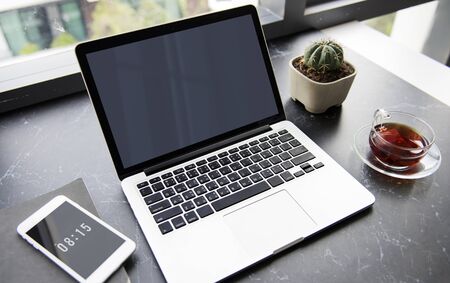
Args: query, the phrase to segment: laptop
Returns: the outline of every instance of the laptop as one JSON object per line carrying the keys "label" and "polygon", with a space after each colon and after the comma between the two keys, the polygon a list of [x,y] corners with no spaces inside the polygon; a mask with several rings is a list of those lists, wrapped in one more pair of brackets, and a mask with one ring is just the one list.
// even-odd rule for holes
{"label": "laptop", "polygon": [[205,15],[84,43],[76,46],[76,53],[87,89],[95,109],[125,195],[154,254],[165,277],[168,282],[214,282],[224,279],[257,262],[282,251],[325,228],[374,204],[374,196],[369,192],[298,128],[286,119],[263,34],[255,7],[244,6],[238,8]]}

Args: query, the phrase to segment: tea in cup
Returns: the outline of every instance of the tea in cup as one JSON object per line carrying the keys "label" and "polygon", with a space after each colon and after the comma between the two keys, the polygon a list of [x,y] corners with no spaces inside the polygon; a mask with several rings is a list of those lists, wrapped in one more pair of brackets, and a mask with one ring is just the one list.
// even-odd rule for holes
{"label": "tea in cup", "polygon": [[372,153],[378,161],[390,169],[400,171],[409,169],[418,163],[423,158],[434,143],[435,139],[435,134],[430,125],[421,119],[411,114],[398,111],[387,111],[383,109],[377,109],[374,114],[374,119],[369,136],[369,143]]}

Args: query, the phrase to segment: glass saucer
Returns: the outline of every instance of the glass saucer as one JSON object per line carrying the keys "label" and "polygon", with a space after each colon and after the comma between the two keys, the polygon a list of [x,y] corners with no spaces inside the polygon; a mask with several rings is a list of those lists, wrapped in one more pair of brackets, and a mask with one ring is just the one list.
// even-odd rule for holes
{"label": "glass saucer", "polygon": [[440,150],[435,143],[429,150],[426,156],[421,159],[420,162],[409,169],[401,171],[392,170],[379,162],[372,152],[369,143],[369,135],[371,128],[370,124],[359,129],[354,136],[354,142],[353,146],[357,154],[366,165],[379,172],[386,175],[402,179],[417,179],[426,177],[434,173],[439,167],[441,163],[441,157]]}

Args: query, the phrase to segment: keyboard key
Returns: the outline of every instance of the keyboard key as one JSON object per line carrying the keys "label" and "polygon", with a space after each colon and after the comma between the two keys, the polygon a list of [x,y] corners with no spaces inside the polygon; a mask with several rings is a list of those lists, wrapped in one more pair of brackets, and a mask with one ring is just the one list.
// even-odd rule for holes
{"label": "keyboard key", "polygon": [[181,183],[187,180],[188,179],[186,175],[183,173],[182,174],[176,175],[175,178],[178,183]]}
{"label": "keyboard key", "polygon": [[167,200],[163,200],[159,202],[149,206],[149,209],[152,214],[158,213],[159,212],[170,207],[171,205],[169,201]]}
{"label": "keyboard key", "polygon": [[195,164],[191,164],[184,167],[185,170],[190,170],[194,168],[195,168]]}
{"label": "keyboard key", "polygon": [[175,195],[175,190],[173,188],[169,188],[167,189],[162,191],[163,195],[167,198],[171,197],[171,196]]}
{"label": "keyboard key", "polygon": [[186,185],[191,189],[198,186],[199,185],[197,181],[198,180],[193,179],[188,181],[187,180]]}
{"label": "keyboard key", "polygon": [[259,163],[260,167],[264,168],[264,169],[272,166],[272,165],[268,160],[264,160]]}
{"label": "keyboard key", "polygon": [[280,173],[284,171],[282,167],[278,165],[274,166],[270,169],[276,174]]}
{"label": "keyboard key", "polygon": [[292,149],[292,147],[289,143],[285,143],[281,145],[280,144],[280,148],[285,151],[289,151],[288,150]]}
{"label": "keyboard key", "polygon": [[203,165],[197,168],[197,169],[200,174],[204,174],[210,171],[209,167],[207,165]]}
{"label": "keyboard key", "polygon": [[240,170],[242,167],[242,165],[238,162],[234,162],[236,163],[232,163],[230,166],[230,168],[234,171]]}
{"label": "keyboard key", "polygon": [[203,175],[197,178],[197,179],[200,184],[203,184],[211,180],[210,179],[207,175]]}
{"label": "keyboard key", "polygon": [[195,196],[194,192],[191,190],[184,192],[182,195],[185,200],[188,200],[194,198]]}
{"label": "keyboard key", "polygon": [[270,187],[267,182],[261,182],[254,185],[236,192],[230,195],[215,201],[211,203],[211,204],[217,212],[218,211],[222,210],[230,206],[240,202],[258,194],[268,190],[270,189]]}
{"label": "keyboard key", "polygon": [[269,135],[269,138],[273,138],[272,139],[278,136],[278,134],[277,133],[273,133]]}
{"label": "keyboard key", "polygon": [[165,188],[163,184],[160,182],[153,184],[152,187],[155,192],[159,191]]}
{"label": "keyboard key", "polygon": [[262,170],[261,168],[258,164],[254,164],[248,167],[252,173],[258,172]]}
{"label": "keyboard key", "polygon": [[279,140],[275,138],[276,139],[269,140],[269,144],[273,145],[271,146],[276,146],[280,144],[281,144]]}
{"label": "keyboard key", "polygon": [[180,228],[186,225],[186,224],[183,218],[181,217],[183,216],[180,216],[173,218],[171,221],[173,225],[176,229]]}
{"label": "keyboard key", "polygon": [[239,152],[239,154],[244,158],[248,157],[253,154],[248,150],[246,149]]}
{"label": "keyboard key", "polygon": [[277,146],[270,149],[270,150],[273,155],[276,155],[282,152],[281,148]]}
{"label": "keyboard key", "polygon": [[231,163],[231,161],[228,157],[224,157],[224,158],[219,159],[219,163],[223,166],[227,165]]}
{"label": "keyboard key", "polygon": [[212,181],[206,184],[205,185],[208,190],[211,191],[217,188],[218,188],[218,186],[216,182],[214,181]]}
{"label": "keyboard key", "polygon": [[214,156],[209,157],[208,156],[207,161],[210,162],[214,161],[218,159],[218,157],[214,155]]}
{"label": "keyboard key", "polygon": [[307,152],[292,159],[291,161],[294,165],[298,165],[313,159],[316,157],[310,152]]}
{"label": "keyboard key", "polygon": [[233,148],[228,151],[231,155],[232,154],[236,153],[240,150],[238,148]]}
{"label": "keyboard key", "polygon": [[229,158],[234,162],[239,160],[242,159],[240,155],[236,153],[229,156]]}
{"label": "keyboard key", "polygon": [[199,185],[200,184],[196,181],[198,180],[193,179],[188,181],[187,180],[186,184],[189,188],[193,188]]}
{"label": "keyboard key", "polygon": [[190,223],[197,221],[199,219],[194,211],[190,211],[192,212],[187,212],[184,216],[187,222]]}
{"label": "keyboard key", "polygon": [[155,193],[145,198],[144,199],[145,203],[148,205],[150,205],[159,201],[163,199],[163,197],[161,193],[160,192],[156,192],[158,193]]}
{"label": "keyboard key", "polygon": [[169,200],[171,201],[173,205],[179,204],[179,203],[183,202],[183,198],[179,195],[177,195],[173,197]]}
{"label": "keyboard key", "polygon": [[205,196],[210,202],[218,198],[219,198],[219,197],[215,191],[214,191],[207,193]]}
{"label": "keyboard key", "polygon": [[166,179],[174,175],[170,172],[169,172],[164,174],[160,177],[163,179]]}
{"label": "keyboard key", "polygon": [[263,170],[261,173],[262,176],[267,179],[268,178],[274,175],[269,169],[265,169],[267,170]]}
{"label": "keyboard key", "polygon": [[282,130],[278,132],[279,135],[283,135],[289,132],[285,129]]}
{"label": "keyboard key", "polygon": [[284,135],[283,135],[279,137],[279,140],[282,142],[286,142],[295,138],[290,134],[289,133]]}
{"label": "keyboard key", "polygon": [[292,163],[290,161],[286,161],[280,164],[285,170],[287,170],[293,167]]}
{"label": "keyboard key", "polygon": [[266,150],[262,152],[261,151],[261,156],[265,159],[267,159],[273,156],[273,155],[270,151]]}
{"label": "keyboard key", "polygon": [[161,180],[161,178],[160,177],[157,177],[153,178],[149,180],[150,184],[153,184]]}
{"label": "keyboard key", "polygon": [[310,172],[314,171],[314,168],[311,166],[307,166],[309,167],[302,168],[306,173],[310,173]]}
{"label": "keyboard key", "polygon": [[254,182],[252,183],[256,183],[262,180],[263,180],[263,179],[260,174],[256,173],[257,174],[252,174],[254,175],[250,176],[250,179]]}
{"label": "keyboard key", "polygon": [[273,187],[275,187],[282,184],[283,182],[283,181],[279,176],[275,176],[273,177],[272,177],[266,180],[270,183],[270,185]]}
{"label": "keyboard key", "polygon": [[142,182],[138,184],[137,183],[137,188],[140,188],[138,189],[148,186],[148,182],[147,181],[143,181],[145,182]]}
{"label": "keyboard key", "polygon": [[163,235],[172,231],[173,231],[173,229],[170,223],[168,222],[169,221],[165,222],[159,225],[158,226],[160,230]]}
{"label": "keyboard key", "polygon": [[241,178],[239,174],[235,172],[233,173],[232,173],[227,176],[231,182],[233,182],[240,179]]}
{"label": "keyboard key", "polygon": [[303,176],[305,173],[301,170],[299,171],[294,173],[294,176],[297,177]]}
{"label": "keyboard key", "polygon": [[268,137],[263,137],[259,139],[260,142],[264,142],[268,140]]}
{"label": "keyboard key", "polygon": [[272,147],[271,146],[268,142],[264,142],[259,145],[262,150],[266,150]]}
{"label": "keyboard key", "polygon": [[222,152],[218,154],[219,159],[220,158],[224,158],[222,157],[228,156],[228,152]]}
{"label": "keyboard key", "polygon": [[175,174],[176,175],[181,173],[185,171],[184,170],[183,168],[179,168],[175,170],[174,169],[173,174]]}
{"label": "keyboard key", "polygon": [[192,201],[188,201],[186,202],[181,205],[184,211],[186,212],[195,208],[195,206],[193,202]]}
{"label": "keyboard key", "polygon": [[289,151],[290,154],[295,157],[308,151],[304,146],[300,146],[295,148],[294,148]]}
{"label": "keyboard key", "polygon": [[257,145],[254,146],[249,149],[253,154],[254,154],[258,153],[262,151]]}
{"label": "keyboard key", "polygon": [[212,179],[215,179],[221,176],[221,174],[216,170],[213,171],[209,173],[208,172],[208,176]]}
{"label": "keyboard key", "polygon": [[206,164],[206,160],[202,159],[204,160],[201,160],[197,162],[196,163],[197,166],[201,166],[205,164]]}
{"label": "keyboard key", "polygon": [[281,163],[281,159],[277,156],[274,156],[269,159],[269,160],[272,164],[277,165],[275,164]]}
{"label": "keyboard key", "polygon": [[251,160],[248,158],[246,158],[240,161],[243,166],[245,167],[250,165],[253,164]]}
{"label": "keyboard key", "polygon": [[179,193],[186,191],[187,189],[186,185],[182,183],[183,184],[179,184],[175,186],[174,187],[174,188],[178,194]]}
{"label": "keyboard key", "polygon": [[217,192],[220,196],[224,196],[230,194],[230,192],[226,187],[222,187],[218,189]]}
{"label": "keyboard key", "polygon": [[315,164],[314,167],[314,168],[318,169],[324,166],[325,165],[321,162],[319,162]]}
{"label": "keyboard key", "polygon": [[216,180],[219,185],[219,186],[223,186],[229,183],[230,182],[227,177],[222,177]]}
{"label": "keyboard key", "polygon": [[199,174],[197,170],[195,169],[191,169],[193,170],[190,170],[186,172],[187,176],[191,179],[197,177]]}
{"label": "keyboard key", "polygon": [[174,217],[175,216],[176,216],[183,213],[182,209],[178,206],[176,206],[159,213],[159,214],[154,215],[154,220],[155,218],[156,223],[159,223]]}
{"label": "keyboard key", "polygon": [[302,144],[297,140],[295,139],[290,141],[289,140],[289,144],[293,147],[296,147]]}
{"label": "keyboard key", "polygon": [[255,163],[257,163],[263,160],[263,158],[258,154],[256,154],[250,157],[250,159]]}
{"label": "keyboard key", "polygon": [[248,144],[244,144],[240,146],[239,145],[239,149],[243,150],[249,147],[249,145]]}
{"label": "keyboard key", "polygon": [[219,169],[220,173],[222,173],[222,175],[226,175],[232,172],[232,171],[228,166],[224,166],[226,167],[223,167]]}
{"label": "keyboard key", "polygon": [[247,177],[248,178],[245,178],[239,181],[239,182],[242,187],[246,187],[252,184],[251,180]]}
{"label": "keyboard key", "polygon": [[168,187],[172,186],[176,184],[176,182],[173,178],[169,178],[163,181],[166,187]]}
{"label": "keyboard key", "polygon": [[198,197],[193,200],[197,207],[201,206],[207,202],[206,200],[203,196],[199,196],[201,197]]}
{"label": "keyboard key", "polygon": [[203,194],[207,192],[207,189],[203,186],[198,186],[200,187],[196,187],[194,190],[194,191],[198,196]]}
{"label": "keyboard key", "polygon": [[150,187],[145,187],[141,189],[140,192],[141,196],[144,197],[152,193],[152,191]]}
{"label": "keyboard key", "polygon": [[238,182],[236,182],[231,184],[227,187],[233,192],[234,192],[242,188]]}
{"label": "keyboard key", "polygon": [[288,171],[286,171],[280,174],[280,175],[286,183],[287,182],[291,180],[294,179],[294,176]]}
{"label": "keyboard key", "polygon": [[246,168],[244,168],[238,171],[238,173],[242,176],[240,177],[245,177],[251,174],[250,170]]}
{"label": "keyboard key", "polygon": [[203,218],[214,213],[214,212],[210,206],[208,205],[204,205],[206,206],[201,207],[196,210],[198,214],[201,218]]}
{"label": "keyboard key", "polygon": [[213,170],[214,170],[221,167],[221,166],[218,161],[214,161],[208,164],[208,165],[212,171]]}
{"label": "keyboard key", "polygon": [[291,158],[290,154],[286,152],[284,152],[279,155],[279,156],[283,161],[287,160]]}

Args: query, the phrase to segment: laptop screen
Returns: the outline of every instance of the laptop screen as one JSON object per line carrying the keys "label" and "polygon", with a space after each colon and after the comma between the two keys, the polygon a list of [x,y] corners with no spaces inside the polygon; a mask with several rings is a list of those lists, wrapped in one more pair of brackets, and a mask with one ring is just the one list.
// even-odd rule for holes
{"label": "laptop screen", "polygon": [[120,157],[124,168],[130,167],[265,119],[279,113],[273,90],[251,14],[195,27],[88,53],[86,59]]}

